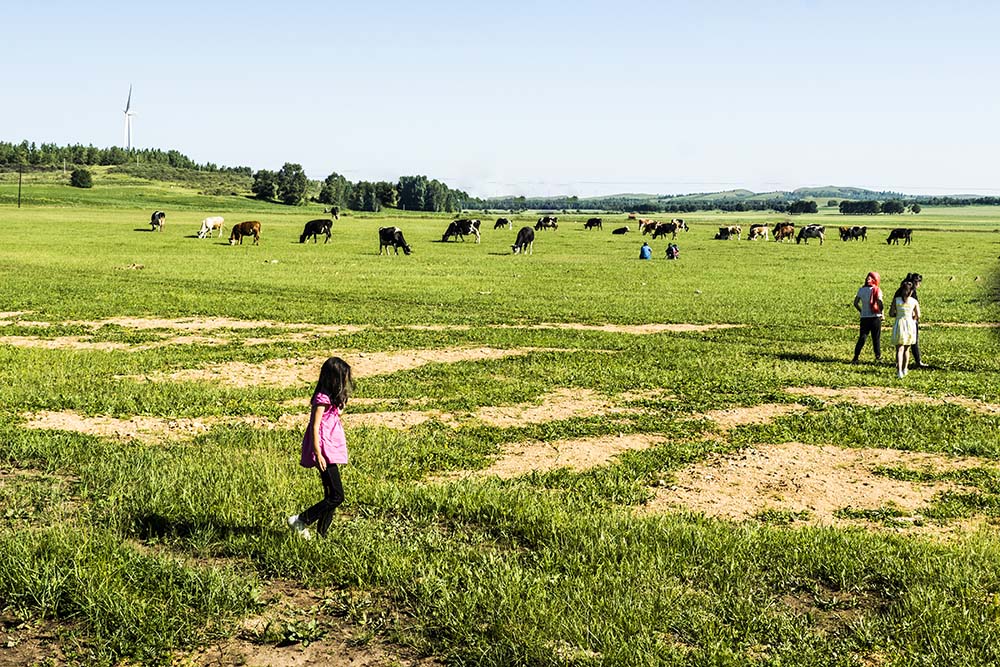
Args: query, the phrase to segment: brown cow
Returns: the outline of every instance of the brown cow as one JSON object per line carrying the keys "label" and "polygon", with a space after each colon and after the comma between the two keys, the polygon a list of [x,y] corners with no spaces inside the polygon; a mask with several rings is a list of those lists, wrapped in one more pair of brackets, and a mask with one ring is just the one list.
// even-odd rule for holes
{"label": "brown cow", "polygon": [[259,245],[261,223],[258,221],[246,221],[235,225],[234,224],[229,241],[230,245],[234,245],[238,242],[242,246],[242,240],[244,236],[254,236],[254,245]]}
{"label": "brown cow", "polygon": [[649,233],[654,232],[659,223],[656,220],[650,219],[641,218],[637,220],[639,229],[643,235]]}
{"label": "brown cow", "polygon": [[795,239],[795,230],[794,223],[786,220],[785,222],[777,223],[773,229],[772,232],[773,237],[776,242],[783,241],[786,239],[791,240]]}

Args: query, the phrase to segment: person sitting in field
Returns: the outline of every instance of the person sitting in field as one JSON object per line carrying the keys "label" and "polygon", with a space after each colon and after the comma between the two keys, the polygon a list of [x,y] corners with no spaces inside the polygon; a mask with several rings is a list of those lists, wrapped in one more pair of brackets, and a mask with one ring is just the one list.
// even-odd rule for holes
{"label": "person sitting in field", "polygon": [[651,258],[652,252],[651,248],[648,243],[644,242],[640,250],[639,259],[643,260],[647,260]]}
{"label": "person sitting in field", "polygon": [[670,260],[674,260],[678,258],[679,254],[679,250],[678,246],[674,243],[670,243],[667,247],[666,252],[666,259]]}

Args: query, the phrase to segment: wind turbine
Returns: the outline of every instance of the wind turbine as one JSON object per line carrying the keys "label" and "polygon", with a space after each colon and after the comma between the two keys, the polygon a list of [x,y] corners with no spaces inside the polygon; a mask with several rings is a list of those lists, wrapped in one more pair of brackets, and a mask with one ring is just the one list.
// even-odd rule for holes
{"label": "wind turbine", "polygon": [[130,111],[130,103],[132,90],[132,86],[130,85],[126,106],[124,110],[125,134],[125,146],[126,150],[131,150],[132,146],[132,118],[135,114]]}

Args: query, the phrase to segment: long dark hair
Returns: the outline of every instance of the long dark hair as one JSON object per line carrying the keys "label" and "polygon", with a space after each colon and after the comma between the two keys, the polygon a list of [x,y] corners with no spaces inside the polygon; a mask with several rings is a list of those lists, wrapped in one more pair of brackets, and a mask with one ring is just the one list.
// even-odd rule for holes
{"label": "long dark hair", "polygon": [[893,299],[900,298],[903,303],[910,297],[913,296],[915,289],[914,283],[908,280],[904,280],[900,285],[895,294]]}
{"label": "long dark hair", "polygon": [[314,393],[323,393],[330,397],[332,405],[340,409],[344,407],[353,389],[353,382],[351,368],[344,360],[338,357],[330,357],[324,363],[321,369],[319,378]]}

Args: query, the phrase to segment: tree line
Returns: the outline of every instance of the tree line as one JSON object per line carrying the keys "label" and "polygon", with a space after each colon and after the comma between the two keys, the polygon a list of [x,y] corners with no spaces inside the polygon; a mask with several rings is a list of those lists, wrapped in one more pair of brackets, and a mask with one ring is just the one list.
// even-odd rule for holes
{"label": "tree line", "polygon": [[912,213],[917,214],[922,210],[920,204],[916,202],[906,202],[899,200],[891,200],[883,202],[876,200],[863,200],[859,201],[841,201],[839,204],[839,210],[841,214],[848,215],[870,215],[885,214],[889,215],[898,214],[902,214],[908,210]]}
{"label": "tree line", "polygon": [[213,163],[199,164],[176,150],[144,149],[135,149],[127,150],[120,147],[98,148],[91,145],[86,146],[79,144],[64,146],[48,143],[37,144],[33,142],[23,141],[18,144],[7,142],[0,142],[0,165],[23,166],[38,168],[60,168],[65,164],[77,166],[105,166],[124,165],[139,162],[144,164],[161,165],[175,168],[239,174],[250,176],[252,170],[248,167],[231,167],[219,166]]}

